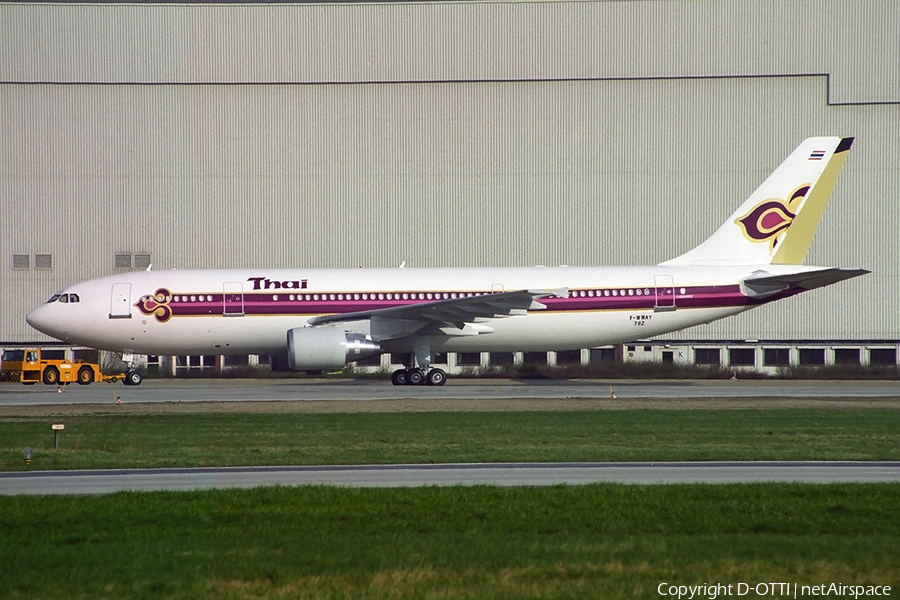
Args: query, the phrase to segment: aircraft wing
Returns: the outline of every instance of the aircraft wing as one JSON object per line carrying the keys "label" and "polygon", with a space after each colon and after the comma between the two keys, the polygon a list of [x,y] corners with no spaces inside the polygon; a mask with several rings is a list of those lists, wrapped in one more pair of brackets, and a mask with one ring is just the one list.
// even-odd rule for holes
{"label": "aircraft wing", "polygon": [[313,317],[308,322],[309,327],[333,323],[369,320],[375,337],[382,339],[392,339],[415,333],[430,325],[451,327],[463,331],[470,331],[472,335],[491,332],[490,328],[473,328],[467,324],[482,323],[494,319],[523,315],[530,310],[541,310],[547,307],[536,300],[550,296],[563,297],[568,296],[568,288],[554,290],[524,290],[485,294],[389,308]]}
{"label": "aircraft wing", "polygon": [[869,273],[870,271],[863,269],[826,268],[817,270],[789,274],[773,275],[763,271],[751,275],[743,279],[741,283],[748,296],[755,297],[765,297],[792,287],[799,287],[805,290],[811,290],[830,285],[848,279]]}

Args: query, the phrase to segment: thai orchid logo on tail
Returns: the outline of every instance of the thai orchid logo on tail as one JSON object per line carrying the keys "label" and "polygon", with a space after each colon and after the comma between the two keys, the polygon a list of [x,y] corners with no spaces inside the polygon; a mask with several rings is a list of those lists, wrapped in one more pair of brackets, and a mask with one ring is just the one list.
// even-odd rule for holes
{"label": "thai orchid logo on tail", "polygon": [[780,234],[790,227],[798,212],[798,207],[810,189],[810,184],[804,184],[796,189],[785,201],[773,198],[761,202],[752,208],[746,215],[735,220],[735,223],[741,227],[746,239],[752,242],[770,242],[773,250],[777,244]]}

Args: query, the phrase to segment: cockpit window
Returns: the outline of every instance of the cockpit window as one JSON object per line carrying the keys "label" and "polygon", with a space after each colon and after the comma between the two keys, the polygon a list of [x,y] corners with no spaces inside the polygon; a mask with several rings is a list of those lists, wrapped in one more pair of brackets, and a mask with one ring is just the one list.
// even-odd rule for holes
{"label": "cockpit window", "polygon": [[80,298],[78,294],[56,294],[51,297],[47,302],[48,303],[58,302],[63,303],[75,303],[80,302]]}

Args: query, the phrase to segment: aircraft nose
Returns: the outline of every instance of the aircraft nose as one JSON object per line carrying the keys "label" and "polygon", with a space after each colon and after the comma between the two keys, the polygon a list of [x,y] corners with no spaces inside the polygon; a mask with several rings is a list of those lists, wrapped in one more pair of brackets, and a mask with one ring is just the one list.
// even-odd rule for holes
{"label": "aircraft nose", "polygon": [[26,316],[26,321],[30,326],[39,331],[48,335],[55,337],[55,331],[54,320],[47,305],[42,305],[29,312]]}

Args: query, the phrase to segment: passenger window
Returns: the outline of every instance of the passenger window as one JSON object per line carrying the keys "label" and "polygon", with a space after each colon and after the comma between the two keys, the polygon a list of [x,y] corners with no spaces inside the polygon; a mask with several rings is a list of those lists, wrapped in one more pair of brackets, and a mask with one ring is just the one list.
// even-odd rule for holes
{"label": "passenger window", "polygon": [[59,302],[63,303],[67,303],[68,301],[68,295],[66,294],[61,294],[59,298]]}
{"label": "passenger window", "polygon": [[37,352],[31,351],[26,353],[26,362],[36,362],[38,361]]}
{"label": "passenger window", "polygon": [[80,302],[80,297],[76,294],[69,294],[69,302],[74,303]]}

